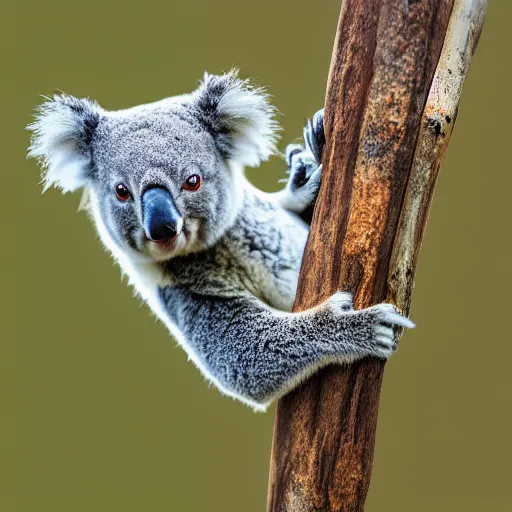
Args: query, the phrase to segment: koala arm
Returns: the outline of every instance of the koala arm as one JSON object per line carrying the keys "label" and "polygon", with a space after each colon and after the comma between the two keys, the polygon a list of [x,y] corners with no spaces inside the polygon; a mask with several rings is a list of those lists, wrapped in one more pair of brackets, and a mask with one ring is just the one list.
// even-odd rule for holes
{"label": "koala arm", "polygon": [[318,307],[301,313],[286,313],[272,309],[254,297],[248,296],[226,299],[199,295],[186,290],[169,287],[162,289],[160,295],[170,319],[181,331],[183,344],[198,365],[222,391],[262,410],[274,399],[286,393],[306,377],[321,367],[333,362],[348,362],[371,355],[383,358],[389,357],[395,349],[395,343],[392,325],[412,327],[413,323],[398,314],[394,306],[383,304],[359,311],[352,310],[351,294],[339,293]]}

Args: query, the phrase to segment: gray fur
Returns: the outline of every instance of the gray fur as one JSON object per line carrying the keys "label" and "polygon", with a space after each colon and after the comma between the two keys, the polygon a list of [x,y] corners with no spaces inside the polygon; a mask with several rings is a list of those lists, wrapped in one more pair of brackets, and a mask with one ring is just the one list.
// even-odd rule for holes
{"label": "gray fur", "polygon": [[[56,185],[65,191],[83,187],[89,211],[102,240],[145,301],[172,332],[207,379],[215,383],[220,390],[260,410],[321,367],[333,362],[348,362],[370,355],[388,358],[396,347],[392,325],[413,326],[412,322],[400,316],[394,307],[386,304],[354,312],[349,294],[339,293],[317,308],[301,313],[291,313],[308,226],[299,216],[314,201],[320,180],[321,120],[317,114],[307,130],[305,147],[289,146],[287,156],[291,178],[283,191],[269,195],[253,188],[243,176],[243,166],[256,165],[274,153],[277,127],[267,95],[231,73],[218,77],[207,75],[198,90],[189,94],[117,112],[106,111],[93,102],[59,95],[39,108],[35,123],[29,127],[34,132],[30,154],[42,160],[46,187]],[[144,190],[157,186],[167,189],[184,220],[184,228],[170,246],[159,245],[144,236],[141,200]],[[196,193],[182,189],[183,181],[193,173],[202,176],[202,187]],[[124,183],[131,191],[131,200],[120,202],[114,192],[117,183]]]}

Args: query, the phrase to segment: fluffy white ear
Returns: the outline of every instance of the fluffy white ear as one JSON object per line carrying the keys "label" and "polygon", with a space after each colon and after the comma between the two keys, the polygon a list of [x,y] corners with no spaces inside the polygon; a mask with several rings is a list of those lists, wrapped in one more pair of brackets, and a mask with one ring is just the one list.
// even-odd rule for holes
{"label": "fluffy white ear", "polygon": [[254,167],[277,152],[276,147],[278,136],[279,125],[273,118],[277,110],[269,102],[269,97],[262,88],[253,88],[249,80],[238,79],[238,70],[235,69],[221,76],[210,75],[206,73],[199,87],[192,95],[200,119],[214,137],[220,151],[226,159],[233,160],[244,165]]}
{"label": "fluffy white ear", "polygon": [[52,186],[61,188],[64,193],[78,189],[84,185],[91,170],[91,153],[90,144],[95,129],[99,122],[101,107],[89,99],[79,99],[66,95],[56,95],[52,98],[48,98],[36,111],[35,121],[26,128],[32,132],[31,145],[28,152],[28,156],[37,158],[42,168],[42,177],[45,191]]}

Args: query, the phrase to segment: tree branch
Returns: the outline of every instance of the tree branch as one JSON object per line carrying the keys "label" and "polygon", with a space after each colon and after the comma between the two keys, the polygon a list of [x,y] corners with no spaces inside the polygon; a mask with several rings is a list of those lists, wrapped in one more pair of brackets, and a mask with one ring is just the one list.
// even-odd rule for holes
{"label": "tree branch", "polygon": [[388,278],[388,297],[407,314],[409,313],[417,261],[440,166],[447,148],[457,115],[462,87],[480,36],[488,0],[455,0],[454,6],[442,51],[424,110],[413,162],[402,208],[399,226],[395,240]]}
{"label": "tree branch", "polygon": [[[390,299],[407,311],[409,307],[415,267],[438,169],[452,129],[461,87],[480,32],[486,1],[477,0],[343,0],[328,81],[325,112],[326,146],[324,151],[322,183],[300,274],[295,311],[313,307],[340,289],[353,291],[358,309]],[[371,476],[380,387],[385,363],[375,359],[366,359],[345,367],[331,365],[279,401],[276,415],[268,500],[268,512],[362,511]]]}

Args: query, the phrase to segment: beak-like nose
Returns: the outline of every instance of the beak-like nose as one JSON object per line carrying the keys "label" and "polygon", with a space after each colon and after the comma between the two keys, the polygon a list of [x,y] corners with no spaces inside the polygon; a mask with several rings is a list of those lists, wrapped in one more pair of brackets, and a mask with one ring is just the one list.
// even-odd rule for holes
{"label": "beak-like nose", "polygon": [[145,233],[150,240],[157,241],[163,241],[174,237],[181,233],[183,225],[183,219],[176,207],[170,193],[165,188],[152,188],[143,193],[142,200],[143,218]]}

